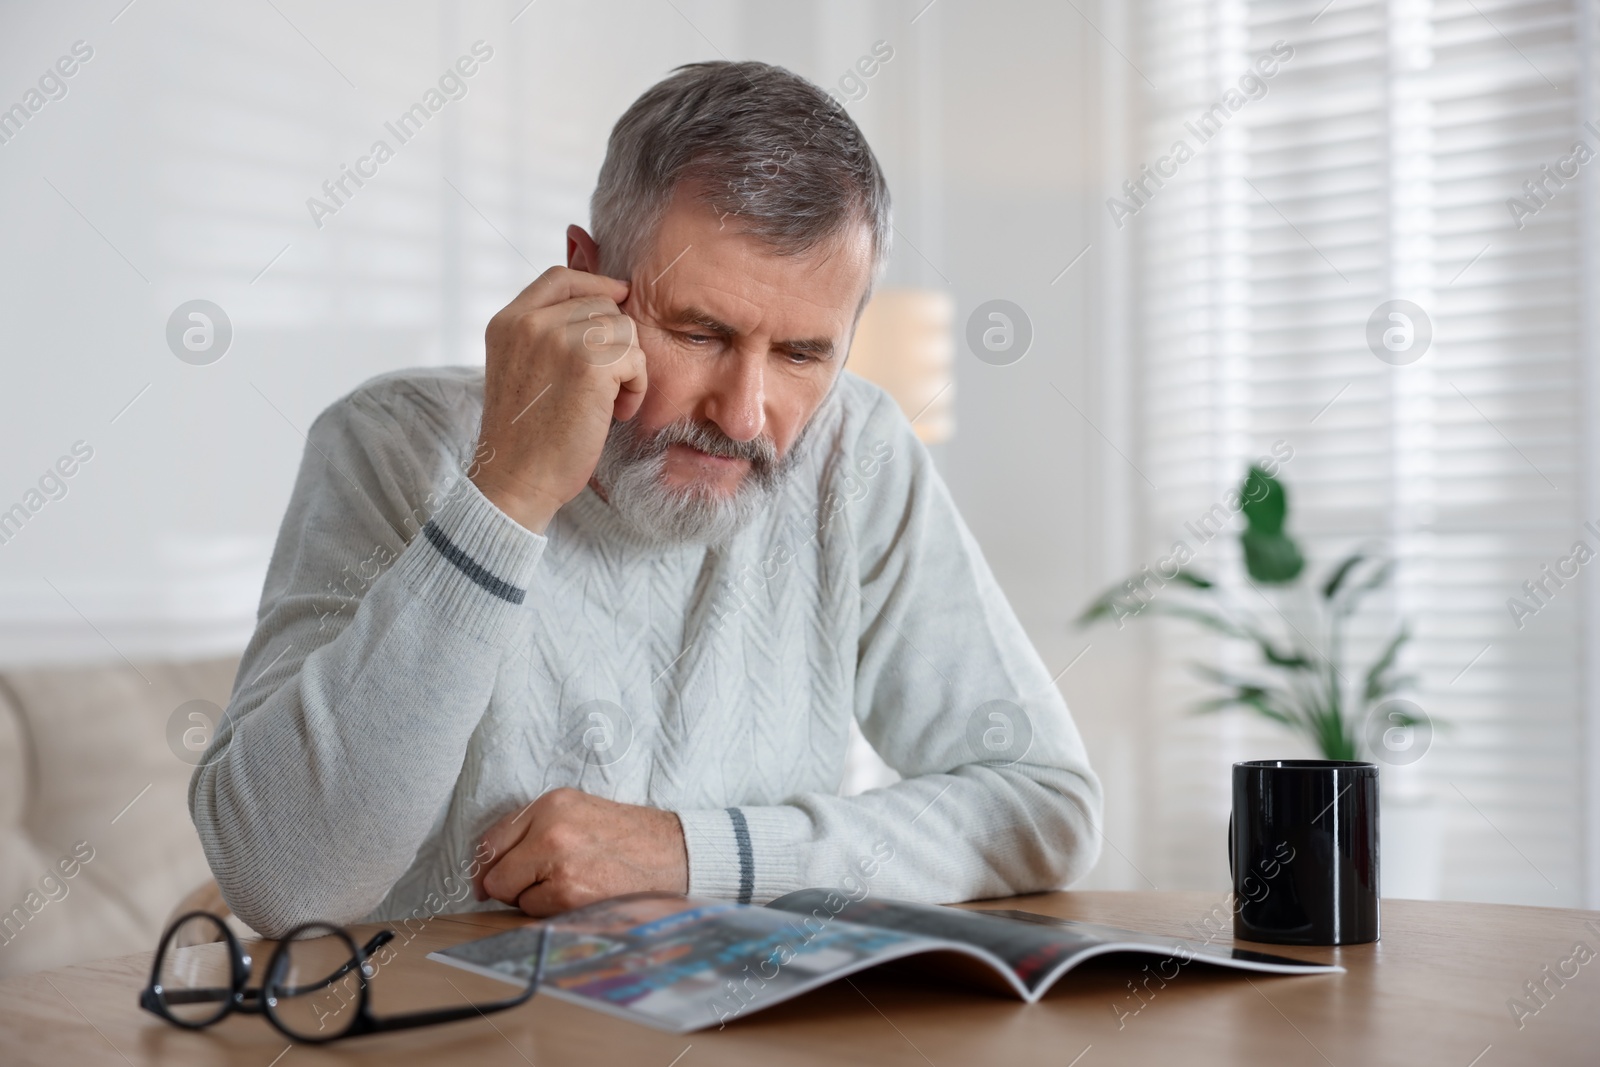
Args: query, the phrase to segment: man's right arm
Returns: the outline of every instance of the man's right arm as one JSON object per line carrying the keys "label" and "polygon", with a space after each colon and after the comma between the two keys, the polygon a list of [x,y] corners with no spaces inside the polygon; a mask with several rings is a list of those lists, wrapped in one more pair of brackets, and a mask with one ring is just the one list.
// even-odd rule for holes
{"label": "man's right arm", "polygon": [[314,424],[269,570],[257,629],[244,655],[227,715],[190,783],[190,810],[213,871],[229,907],[259,932],[273,937],[308,919],[351,922],[371,911],[410,864],[454,784],[508,648],[526,639],[522,608],[547,539],[517,524],[486,498],[470,479],[472,455],[447,436],[448,416],[430,390],[418,390],[417,404],[396,403],[394,386],[383,390],[388,403],[363,390],[328,409]]}
{"label": "man's right arm", "polygon": [[545,272],[491,319],[486,332],[486,377],[476,456],[450,467],[464,449],[462,412],[426,388],[386,385],[357,391],[316,420],[270,567],[255,634],[243,658],[228,714],[190,783],[190,811],[224,897],[239,916],[268,937],[311,919],[346,923],[370,913],[409,866],[453,788],[507,650],[525,639],[521,606],[545,544],[543,533],[554,512],[584,489],[595,467],[613,418],[633,418],[646,389],[646,369],[634,322],[619,309],[628,283],[559,266]]}

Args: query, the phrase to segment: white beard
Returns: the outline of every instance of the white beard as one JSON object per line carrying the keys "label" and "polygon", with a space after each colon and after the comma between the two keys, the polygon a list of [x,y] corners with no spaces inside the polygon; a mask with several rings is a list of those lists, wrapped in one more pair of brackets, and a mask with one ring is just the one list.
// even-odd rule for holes
{"label": "white beard", "polygon": [[[769,437],[738,443],[712,426],[679,420],[641,441],[633,422],[613,422],[594,475],[617,515],[638,534],[657,543],[720,545],[728,542],[758,515],[769,509],[791,470],[806,434],[804,430],[781,459]],[[751,466],[738,487],[731,494],[694,486],[673,489],[663,479],[668,447],[675,443],[686,444],[709,454],[746,459]]]}

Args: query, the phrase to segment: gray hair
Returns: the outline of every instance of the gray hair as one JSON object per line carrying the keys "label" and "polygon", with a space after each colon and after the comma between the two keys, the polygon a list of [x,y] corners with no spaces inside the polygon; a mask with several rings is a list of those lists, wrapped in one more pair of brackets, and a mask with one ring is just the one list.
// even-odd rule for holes
{"label": "gray hair", "polygon": [[606,275],[626,278],[653,240],[678,185],[689,181],[698,199],[720,215],[737,217],[741,230],[762,240],[777,255],[800,255],[858,223],[870,228],[873,244],[872,269],[862,307],[879,279],[891,246],[890,196],[879,163],[854,120],[834,97],[788,69],[760,62],[711,61],[683,65],[640,96],[615,124],[591,203],[591,221]]}

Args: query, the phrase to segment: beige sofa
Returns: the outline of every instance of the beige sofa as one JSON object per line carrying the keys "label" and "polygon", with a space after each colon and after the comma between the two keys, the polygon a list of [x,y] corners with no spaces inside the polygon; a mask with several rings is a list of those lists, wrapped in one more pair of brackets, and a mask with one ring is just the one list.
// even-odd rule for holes
{"label": "beige sofa", "polygon": [[0,977],[154,947],[168,914],[186,895],[211,877],[187,809],[186,790],[192,767],[168,744],[169,723],[179,706],[196,699],[225,707],[237,667],[236,657],[194,663],[35,668],[0,671]]}

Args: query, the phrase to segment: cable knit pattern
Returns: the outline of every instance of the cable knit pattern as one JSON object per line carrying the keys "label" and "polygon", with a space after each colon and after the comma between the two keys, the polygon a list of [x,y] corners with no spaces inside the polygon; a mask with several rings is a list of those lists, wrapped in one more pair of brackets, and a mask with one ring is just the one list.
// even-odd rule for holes
{"label": "cable knit pattern", "polygon": [[[226,901],[246,922],[270,937],[304,920],[388,920],[477,907],[463,891],[478,837],[497,819],[557,786],[677,812],[686,833],[692,894],[762,902],[798,888],[866,880],[877,894],[947,902],[1057,887],[1086,872],[1097,858],[1101,792],[1070,716],[906,419],[881,390],[846,372],[820,411],[779,502],[724,548],[659,547],[632,536],[587,488],[538,536],[501,514],[470,482],[483,400],[482,370],[449,368],[387,374],[365,384],[316,419],[265,583],[259,614],[224,722],[191,779],[190,810]],[[904,781],[855,797],[839,797],[851,718]],[[1019,706],[1031,743],[1010,762],[981,761],[989,701]]]}

